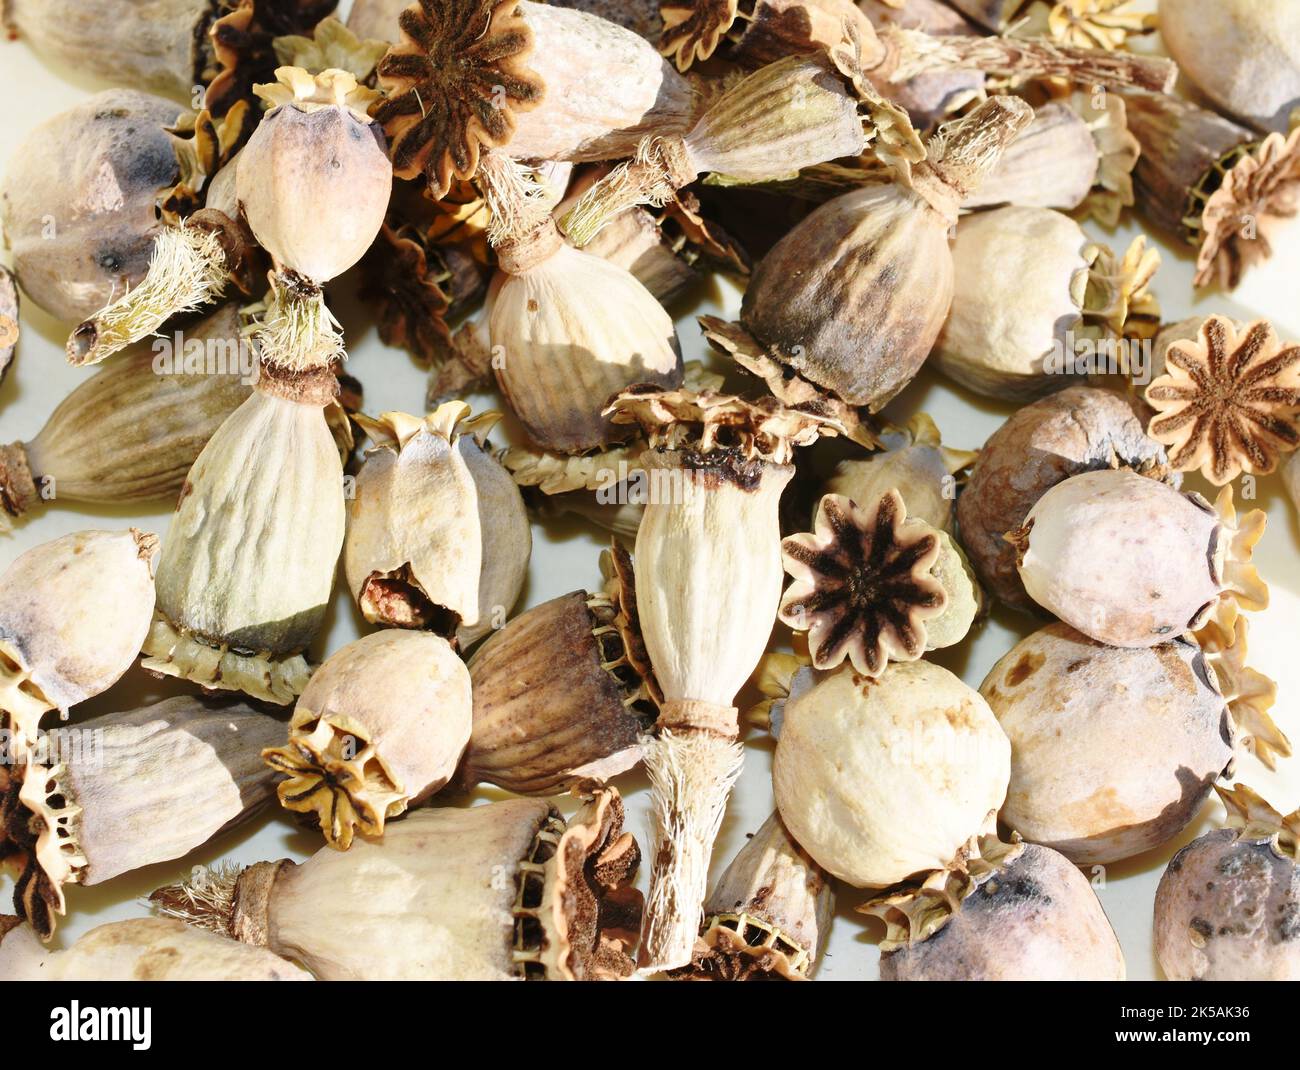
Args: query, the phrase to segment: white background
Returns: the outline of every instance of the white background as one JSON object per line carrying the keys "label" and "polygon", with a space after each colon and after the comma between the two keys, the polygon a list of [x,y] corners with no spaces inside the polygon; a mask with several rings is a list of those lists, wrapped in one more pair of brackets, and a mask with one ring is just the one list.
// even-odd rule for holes
{"label": "white background", "polygon": [[[1256,507],[1268,510],[1270,526],[1256,555],[1273,594],[1271,608],[1252,619],[1253,664],[1278,680],[1282,694],[1274,715],[1293,740],[1300,740],[1296,698],[1300,682],[1300,579],[1297,519],[1276,476],[1259,480]],[[97,924],[144,913],[138,896],[187,874],[191,866],[225,859],[247,863],[286,856],[303,859],[321,844],[273,810],[188,857],[121,877],[105,886],[67,889],[69,913],[55,939],[63,944]],[[1155,285],[1167,321],[1216,312],[1246,320],[1268,315],[1285,338],[1300,339],[1300,227],[1278,240],[1275,260],[1250,274],[1235,294],[1193,297],[1191,252],[1170,247],[1154,235],[1165,259]],[[0,392],[0,441],[28,440],[37,433],[56,403],[94,371],[71,368],[62,357],[68,325],[54,322],[30,302],[24,302],[19,353]],[[6,166],[31,128],[105,86],[40,61],[23,43],[0,43],[0,167]],[[1173,850],[1216,823],[1222,812],[1216,800],[1180,839],[1154,852],[1111,866],[1099,895],[1122,943],[1130,979],[1159,977],[1151,949],[1151,912],[1155,886]],[[409,356],[380,344],[369,316],[355,301],[352,276],[331,287],[331,303],[345,324],[351,372],[365,384],[365,411],[422,411],[426,377]],[[606,537],[579,524],[534,525],[534,554],[521,608],[600,582],[596,559]],[[927,411],[935,418],[948,445],[977,449],[1013,409],[953,388],[934,374],[925,371],[888,411],[900,424],[914,411]],[[57,503],[37,510],[8,537],[0,536],[0,568],[37,543],[80,529],[138,526],[166,535],[170,502],[148,512]],[[773,808],[769,776],[771,743],[760,733],[750,733],[743,775],[733,798],[715,855],[715,875]],[[875,979],[879,930],[853,912],[866,894],[843,886],[837,895],[837,915],[820,979]],[[1036,624],[1030,619],[998,610],[959,648],[934,657],[976,688],[993,663]],[[704,285],[693,304],[675,309],[684,356],[698,359],[707,353],[693,316],[704,312],[735,317],[740,293],[726,281]],[[78,710],[77,715],[125,709],[184,690],[184,684],[154,681],[136,667],[113,689]],[[1291,767],[1271,775],[1250,756],[1240,762],[1239,776],[1287,810],[1300,804],[1300,778]],[[336,589],[331,619],[313,654],[319,658],[357,636],[359,619],[344,588]],[[618,779],[628,799],[630,825],[645,849],[648,838],[645,780],[637,772]],[[1112,234],[1089,228],[1119,251],[1138,231],[1131,219]],[[5,909],[13,885],[0,877],[0,911]],[[1187,487],[1208,491],[1197,477]],[[481,398],[475,411],[494,401]]]}

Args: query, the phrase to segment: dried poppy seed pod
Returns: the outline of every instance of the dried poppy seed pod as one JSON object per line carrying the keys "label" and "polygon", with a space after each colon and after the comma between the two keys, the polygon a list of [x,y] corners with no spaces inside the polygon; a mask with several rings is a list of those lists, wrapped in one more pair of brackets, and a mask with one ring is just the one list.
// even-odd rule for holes
{"label": "dried poppy seed pod", "polygon": [[1164,230],[1198,249],[1195,284],[1199,287],[1215,283],[1226,289],[1235,289],[1246,269],[1272,255],[1271,241],[1293,216],[1300,193],[1300,135],[1276,133],[1264,138],[1229,120],[1177,98],[1141,94],[1128,99],[1129,126],[1142,144],[1136,171],[1138,202],[1147,216]]}
{"label": "dried poppy seed pod", "polygon": [[478,579],[478,612],[476,625],[462,622],[455,632],[458,649],[465,650],[503,623],[518,601],[527,579],[532,547],[531,527],[518,485],[488,445],[485,437],[501,414],[484,413],[474,424],[471,434],[461,434],[456,444],[473,480],[482,545],[480,573]]}
{"label": "dried poppy seed pod", "polygon": [[1276,468],[1280,455],[1300,447],[1300,347],[1282,342],[1270,322],[1261,319],[1245,327],[1219,315],[1201,320],[1192,340],[1174,339],[1162,332],[1164,373],[1150,383],[1143,396],[1155,411],[1147,432],[1169,449],[1171,467],[1181,471],[1199,470],[1212,484],[1222,486],[1244,472],[1265,476]]}
{"label": "dried poppy seed pod", "polygon": [[252,395],[225,421],[204,448],[187,477],[159,564],[157,612],[145,648],[144,667],[152,672],[189,679],[207,688],[235,690],[282,705],[292,702],[310,675],[303,653],[324,620],[344,533],[345,507],[339,454],[322,411],[338,392],[334,375],[324,371],[280,379],[264,366]]}
{"label": "dried poppy seed pod", "polygon": [[564,243],[538,190],[510,160],[495,153],[484,154],[479,170],[493,208],[495,232],[489,232],[505,275],[491,294],[488,325],[498,385],[530,438],[542,448],[573,454],[597,447],[618,436],[603,410],[610,397],[636,382],[671,387],[681,383],[682,363],[673,321],[647,290],[627,271]]}
{"label": "dried poppy seed pod", "polygon": [[155,210],[158,200],[179,176],[176,151],[166,128],[176,120],[178,105],[134,90],[107,90],[39,125],[13,153],[0,186],[0,220],[13,255],[13,270],[30,300],[61,321],[76,322],[93,313],[126,288],[135,286],[146,274],[154,237],[161,227]]}
{"label": "dried poppy seed pod", "polygon": [[901,429],[883,432],[880,436],[885,449],[881,452],[839,461],[825,485],[825,492],[842,495],[860,503],[878,500],[888,489],[897,488],[906,502],[909,517],[921,520],[935,528],[952,533],[958,482],[980,454],[942,446],[939,429],[928,415],[919,412]]}
{"label": "dried poppy seed pod", "polygon": [[[912,379],[927,356],[947,314],[952,294],[952,262],[947,230],[956,223],[959,203],[1033,117],[1032,109],[1017,98],[997,96],[930,142],[930,159],[914,168],[912,188],[892,182],[844,194],[822,205],[780,240],[758,265],[743,298],[740,325],[739,360],[767,361],[769,386],[798,376],[821,392],[848,404],[877,411]],[[727,326],[706,318],[705,335],[712,341],[729,338]]]}
{"label": "dried poppy seed pod", "polygon": [[257,335],[263,361],[292,370],[325,366],[345,355],[336,322],[324,302],[321,286],[359,261],[382,227],[392,188],[392,171],[380,128],[365,112],[379,94],[358,85],[351,73],[331,69],[314,76],[295,66],[276,69],[278,85],[258,86],[256,92],[271,106],[240,155],[236,178],[237,196],[255,239],[275,261],[267,315]]}
{"label": "dried poppy seed pod", "polygon": [[256,120],[243,102],[217,126],[206,111],[197,116],[191,138],[173,137],[181,178],[158,206],[166,225],[155,230],[147,270],[137,286],[128,288],[71,331],[65,346],[68,361],[75,365],[95,364],[131,344],[158,332],[169,319],[200,309],[221,295],[232,284],[245,295],[253,295],[263,255],[246,223],[234,193],[239,147]]}
{"label": "dried poppy seed pod", "polygon": [[1014,547],[1004,539],[1005,533],[1020,525],[1045,491],[1072,475],[1098,468],[1121,467],[1168,479],[1176,487],[1180,476],[1170,473],[1163,447],[1146,436],[1130,405],[1118,394],[1092,387],[1075,386],[1018,409],[986,442],[956,503],[961,540],[982,585],[1005,604],[1022,610],[1034,607],[1016,571]]}
{"label": "dried poppy seed pod", "polygon": [[1300,103],[1300,10],[1283,0],[1159,0],[1160,35],[1183,74],[1221,109],[1263,131],[1286,132],[1290,115]]}
{"label": "dried poppy seed pod", "polygon": [[1058,621],[1021,641],[994,666],[980,688],[1013,745],[1012,777],[1000,819],[1028,839],[1054,848],[1078,864],[1107,863],[1136,855],[1174,837],[1196,817],[1215,780],[1234,760],[1235,728],[1229,710],[1198,646],[1187,637],[1157,646],[1128,649],[1102,645]]}
{"label": "dried poppy seed pod", "polygon": [[1297,842],[1300,837],[1300,811],[1283,816],[1249,788],[1240,784],[1230,788],[1216,785],[1216,790],[1227,808],[1230,827],[1207,833],[1180,850],[1170,861],[1160,881],[1155,898],[1154,939],[1157,960],[1168,980],[1256,981],[1300,979],[1300,878],[1297,874]]}
{"label": "dried poppy seed pod", "polygon": [[778,618],[797,631],[808,631],[808,646],[816,669],[832,669],[848,657],[856,671],[872,679],[881,676],[888,662],[916,661],[927,647],[926,621],[939,617],[948,607],[948,595],[933,572],[940,556],[939,532],[923,522],[906,523],[906,505],[896,488],[863,506],[839,495],[825,495],[819,502],[812,532],[793,535],[782,540],[782,564],[794,581],[786,590],[780,605]]}
{"label": "dried poppy seed pod", "polygon": [[131,666],[147,635],[156,590],[151,561],[158,542],[157,536],[133,528],[124,532],[90,531],[74,533],[39,545],[21,555],[0,575],[0,711],[10,729],[29,742],[35,738],[43,713],[57,709],[65,716],[70,707],[108,689]]}
{"label": "dried poppy seed pod", "polygon": [[586,779],[604,781],[635,766],[641,759],[641,737],[655,717],[657,690],[640,635],[631,562],[620,547],[612,550],[615,572],[608,590],[601,593],[573,592],[527,610],[489,638],[468,662],[473,689],[473,724],[457,783],[467,788],[484,781],[521,795],[541,795],[567,790]]}
{"label": "dried poppy seed pod", "polygon": [[444,638],[426,633],[389,630],[369,634],[335,652],[317,669],[298,700],[289,728],[288,743],[263,751],[267,766],[288,776],[276,789],[284,808],[315,817],[328,844],[346,851],[356,832],[380,838],[385,832],[385,821],[430,797],[451,779],[471,731],[471,696],[469,671]]}
{"label": "dried poppy seed pod", "polygon": [[1110,470],[1075,475],[1047,491],[1031,509],[1022,527],[1007,534],[1016,550],[1016,565],[1027,593],[1041,606],[1096,641],[1123,647],[1152,646],[1202,626],[1223,598],[1233,598],[1242,608],[1253,610],[1267,606],[1268,590],[1251,561],[1254,546],[1262,536],[1266,514],[1255,509],[1237,521],[1230,487],[1225,487],[1213,507],[1198,494],[1181,494],[1165,484],[1130,471]]}
{"label": "dried poppy seed pod", "polygon": [[188,102],[203,88],[205,105],[216,115],[225,115],[238,101],[250,98],[252,85],[269,77],[276,64],[271,39],[277,35],[307,32],[335,6],[330,0],[231,0],[219,4],[208,0],[102,0],[90,6],[75,0],[7,0],[2,15],[9,28],[31,41],[37,51],[54,56],[73,68],[125,86],[148,89]]}
{"label": "dried poppy seed pod", "polygon": [[963,202],[963,209],[976,209],[1004,204],[1069,211],[1079,206],[1089,194],[1096,180],[1099,164],[1096,144],[1087,123],[1067,104],[1052,102],[1036,110],[1034,120],[1007,150],[995,167]]}
{"label": "dried poppy seed pod", "polygon": [[778,809],[792,837],[828,872],[857,887],[884,888],[916,875],[960,865],[967,840],[985,830],[1004,800],[1010,771],[1011,747],[984,699],[947,670],[923,661],[892,664],[878,680],[868,680],[843,665],[785,703],[773,767],[773,783]]}
{"label": "dried poppy seed pod", "polygon": [[670,974],[676,980],[805,980],[812,975],[826,946],[834,904],[833,889],[818,865],[789,837],[777,813],[773,813],[732,859],[705,902],[702,931],[690,966]]}
{"label": "dried poppy seed pod", "polygon": [[483,542],[475,481],[457,444],[470,408],[462,402],[448,402],[423,419],[400,413],[386,413],[378,420],[363,419],[362,425],[374,442],[357,476],[350,522],[344,546],[344,565],[348,586],[367,621],[390,627],[426,628],[450,637],[461,624],[478,624]]}
{"label": "dried poppy seed pod", "polygon": [[1018,836],[1008,845],[991,836],[979,838],[965,871],[937,873],[918,886],[870,901],[858,910],[886,921],[887,935],[881,943],[880,977],[883,981],[1124,980],[1126,972],[1121,947],[1089,881],[1063,855],[1039,845],[1020,843]]}
{"label": "dried poppy seed pod", "polygon": [[375,111],[392,144],[395,173],[404,179],[424,174],[435,197],[446,195],[454,178],[467,180],[475,176],[480,151],[494,149],[524,160],[616,160],[630,155],[645,135],[683,133],[694,120],[695,92],[642,38],[603,18],[563,7],[512,0],[474,0],[450,19],[434,0],[422,0],[394,12],[401,36],[379,66],[380,83],[389,96]]}
{"label": "dried poppy seed pod", "polygon": [[90,930],[65,950],[48,951],[27,926],[21,925],[15,917],[0,915],[0,975],[14,981],[246,981],[313,980],[305,970],[267,951],[187,926],[175,919],[137,918],[102,925]]}
{"label": "dried poppy seed pod", "polygon": [[1159,305],[1147,288],[1161,260],[1139,235],[1122,261],[1105,246],[1092,243],[1073,219],[1051,209],[1011,206],[968,216],[959,223],[951,252],[955,269],[951,310],[935,345],[932,362],[944,374],[981,394],[1011,400],[1030,400],[1060,388],[1091,367],[1091,357],[1123,348],[1118,344],[1141,323],[1159,323]]}
{"label": "dried poppy seed pod", "polygon": [[10,863],[20,867],[14,890],[15,907],[44,940],[53,933],[57,916],[65,912],[64,884],[95,885],[143,867],[180,857],[251,815],[273,797],[274,774],[260,762],[261,750],[283,736],[281,724],[247,704],[178,697],[125,713],[104,715],[34,739],[23,762],[0,768],[0,843]]}
{"label": "dried poppy seed pod", "polygon": [[[177,494],[191,465],[221,423],[249,396],[256,369],[253,355],[241,338],[237,307],[227,304],[185,332],[185,344],[168,357],[162,350],[142,348],[109,364],[67,395],[31,441],[0,445],[0,531],[7,527],[7,516],[18,517],[45,501],[113,504],[161,500]],[[194,370],[188,369],[184,349],[198,346],[199,360]],[[206,355],[219,353],[218,362],[209,369]]]}
{"label": "dried poppy seed pod", "polygon": [[511,800],[463,809],[420,810],[395,823],[381,840],[360,840],[346,853],[323,848],[301,865],[285,860],[215,874],[203,882],[160,889],[151,897],[163,912],[300,961],[320,980],[608,980],[630,974],[642,897],[631,884],[640,858],[634,837],[622,831],[623,805],[616,790],[599,791],[568,823],[544,800]]}
{"label": "dried poppy seed pod", "polygon": [[869,136],[858,113],[858,94],[844,76],[858,75],[856,84],[864,87],[868,112],[872,115],[871,137],[876,138],[878,121],[884,152],[896,152],[910,164],[924,159],[924,150],[905,114],[876,95],[854,65],[853,53],[844,47],[825,59],[793,55],[759,68],[723,93],[684,137],[647,139],[638,147],[635,160],[616,168],[582,196],[560,222],[573,244],[584,247],[613,216],[636,204],[660,205],[708,171],[730,182],[764,182],[828,160],[860,154]]}
{"label": "dried poppy seed pod", "polygon": [[663,697],[656,735],[643,743],[654,814],[651,885],[641,964],[645,973],[688,964],[707,887],[708,862],[726,802],[742,762],[735,697],[764,651],[780,598],[782,580],[778,515],[780,495],[793,475],[793,448],[813,442],[820,432],[838,430],[820,419],[774,403],[752,404],[728,395],[644,390],[621,394],[610,407],[620,422],[638,422],[650,438],[643,460],[652,486],[637,535],[635,556],[641,581],[637,602],[642,634]]}

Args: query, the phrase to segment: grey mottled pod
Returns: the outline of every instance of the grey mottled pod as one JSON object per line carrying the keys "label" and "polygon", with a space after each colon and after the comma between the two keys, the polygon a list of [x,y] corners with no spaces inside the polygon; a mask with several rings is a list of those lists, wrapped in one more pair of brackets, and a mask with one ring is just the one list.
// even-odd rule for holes
{"label": "grey mottled pod", "polygon": [[1297,866],[1297,833],[1300,829],[1300,811],[1283,816],[1245,785],[1216,789],[1228,808],[1231,827],[1206,833],[1179,851],[1169,863],[1157,888],[1154,917],[1155,954],[1169,980],[1245,981],[1300,980],[1300,870]]}
{"label": "grey mottled pod", "polygon": [[1084,471],[1116,466],[1168,477],[1176,486],[1180,476],[1168,473],[1165,449],[1147,436],[1127,401],[1117,393],[1078,385],[1020,408],[987,440],[956,503],[960,540],[984,588],[1011,607],[1025,610],[1033,607],[1016,570],[1014,547],[1004,539],[1005,533],[1019,526],[1042,495],[1062,480]]}
{"label": "grey mottled pod", "polygon": [[261,763],[261,750],[282,738],[282,724],[244,703],[179,696],[130,712],[104,715],[40,735],[20,764],[0,768],[0,842],[11,863],[19,867],[13,897],[18,912],[42,938],[48,938],[65,908],[65,884],[95,885],[142,867],[180,857],[251,815],[273,797],[275,774]]}
{"label": "grey mottled pod", "polygon": [[1017,844],[976,869],[958,882],[956,910],[940,896],[915,896],[906,891],[865,905],[862,911],[882,917],[890,929],[881,945],[880,978],[893,981],[1026,981],[1065,980],[1117,981],[1125,978],[1125,964],[1120,945],[1090,882],[1060,853],[1035,844]]}
{"label": "grey mottled pod", "polygon": [[180,177],[176,152],[166,128],[176,121],[179,107],[170,101],[132,90],[108,90],[40,124],[13,154],[0,188],[0,220],[13,255],[13,268],[23,289],[36,304],[61,321],[76,322],[86,318],[144,278],[149,266],[154,238],[162,226],[155,209],[159,197]]}
{"label": "grey mottled pod", "polygon": [[1078,864],[1106,863],[1133,856],[1169,840],[1194,820],[1217,778],[1234,759],[1235,728],[1224,698],[1198,646],[1188,638],[1136,650],[1105,646],[1057,622],[1022,640],[992,668],[980,689],[1012,743],[1012,775],[1000,819],[1030,841],[1050,846]]}

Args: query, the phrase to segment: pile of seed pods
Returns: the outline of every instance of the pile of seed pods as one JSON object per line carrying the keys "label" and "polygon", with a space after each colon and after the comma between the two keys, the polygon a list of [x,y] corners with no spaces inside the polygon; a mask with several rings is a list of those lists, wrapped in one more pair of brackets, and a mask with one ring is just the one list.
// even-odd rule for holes
{"label": "pile of seed pods", "polygon": [[[1209,311],[1290,248],[1283,225],[1300,210],[1300,5],[1226,0],[553,0],[112,0],[7,0],[0,8],[18,48],[102,82],[103,90],[32,128],[0,173],[0,370],[26,374],[28,317],[55,324],[79,385],[0,453],[0,859],[12,876],[12,905],[0,913],[0,979],[814,980],[838,926],[837,972],[894,980],[1124,980],[1105,868],[1139,857],[1166,868],[1150,910],[1156,959],[1167,979],[1300,980],[1300,810],[1254,790],[1291,757],[1286,706],[1249,645],[1298,622],[1269,614],[1265,518],[1256,481],[1300,489],[1300,347],[1275,318]],[[90,886],[157,865],[171,871],[128,921],[55,935]],[[298,857],[194,865],[215,836],[243,823],[296,825],[312,839]],[[553,542],[583,534],[591,551],[558,598],[529,593]],[[1191,260],[1204,314],[1175,320],[1160,305],[1184,306],[1147,231]],[[364,386],[413,361],[428,383],[384,411],[368,406]],[[60,536],[60,505],[112,520]],[[922,405],[934,383],[958,400],[939,427]],[[749,837],[734,854],[723,825],[743,810]],[[155,533],[125,518],[175,504]],[[372,322],[385,346],[349,360]]]}

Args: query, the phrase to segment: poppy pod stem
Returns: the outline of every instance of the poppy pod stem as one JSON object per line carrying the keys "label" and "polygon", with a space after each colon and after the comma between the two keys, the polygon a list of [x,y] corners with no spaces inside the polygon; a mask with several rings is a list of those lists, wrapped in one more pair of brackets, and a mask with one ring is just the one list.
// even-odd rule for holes
{"label": "poppy pod stem", "polygon": [[887,49],[881,64],[868,72],[873,80],[900,83],[932,70],[975,69],[990,75],[1010,76],[1023,79],[1065,78],[1075,83],[1098,84],[1114,89],[1137,89],[1159,93],[1171,93],[1178,74],[1177,66],[1169,59],[1061,45],[1045,39],[1021,39],[999,36],[930,35],[923,32],[893,28],[880,32]]}
{"label": "poppy pod stem", "polygon": [[148,272],[141,284],[104,308],[97,316],[80,324],[69,337],[66,348],[69,362],[75,365],[92,365],[156,331],[172,316],[198,309],[220,294],[229,280],[227,257],[217,231],[202,227],[183,226],[163,229],[155,239]]}
{"label": "poppy pod stem", "polygon": [[298,272],[287,270],[270,274],[271,287],[265,316],[256,334],[263,361],[278,367],[297,371],[326,367],[337,361],[347,359],[339,322],[326,306],[322,288]]}
{"label": "poppy pod stem", "polygon": [[652,487],[635,543],[638,574],[646,578],[637,600],[643,640],[664,696],[656,735],[641,742],[652,791],[652,872],[640,962],[642,973],[682,967],[691,961],[707,887],[708,865],[728,797],[743,760],[734,697],[762,655],[779,602],[782,582],[777,511],[782,491],[793,475],[793,446],[808,443],[827,427],[826,422],[769,400],[761,405],[710,392],[634,390],[623,392],[609,408],[617,423],[639,423],[651,443],[642,458]]}

